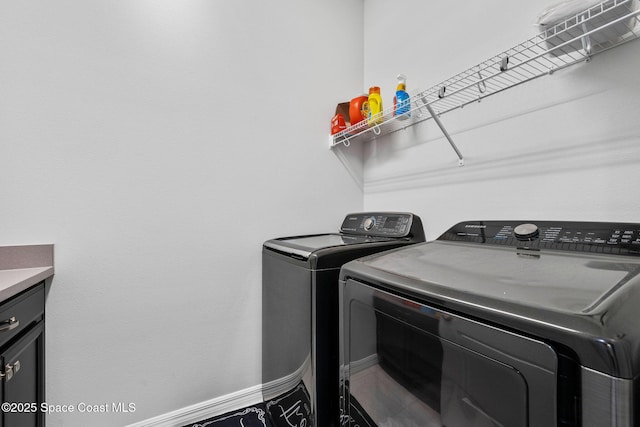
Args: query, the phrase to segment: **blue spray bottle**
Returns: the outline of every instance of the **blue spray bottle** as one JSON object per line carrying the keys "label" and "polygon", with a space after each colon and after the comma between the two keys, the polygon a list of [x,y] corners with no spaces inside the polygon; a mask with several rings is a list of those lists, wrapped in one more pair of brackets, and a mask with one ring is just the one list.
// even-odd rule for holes
{"label": "blue spray bottle", "polygon": [[398,82],[396,92],[394,99],[394,116],[396,116],[400,119],[405,120],[410,117],[410,98],[406,90],[406,76],[400,73],[397,77]]}

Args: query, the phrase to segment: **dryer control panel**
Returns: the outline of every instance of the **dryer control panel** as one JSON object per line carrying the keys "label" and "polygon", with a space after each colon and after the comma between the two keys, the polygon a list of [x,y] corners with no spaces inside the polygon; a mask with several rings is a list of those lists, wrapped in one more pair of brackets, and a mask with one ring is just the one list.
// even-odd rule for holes
{"label": "dryer control panel", "polygon": [[532,221],[468,221],[457,224],[440,236],[438,240],[509,246],[533,249],[551,249],[567,251],[586,252],[640,256],[640,223],[634,223],[574,222]]}
{"label": "dryer control panel", "polygon": [[340,229],[341,233],[396,238],[405,237],[424,238],[424,233],[419,217],[409,213],[371,212],[365,212],[350,214],[346,216]]}

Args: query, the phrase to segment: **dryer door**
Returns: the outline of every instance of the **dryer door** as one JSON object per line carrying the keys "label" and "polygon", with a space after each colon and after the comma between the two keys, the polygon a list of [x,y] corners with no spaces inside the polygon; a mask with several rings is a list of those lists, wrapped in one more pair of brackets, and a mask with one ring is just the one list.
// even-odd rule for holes
{"label": "dryer door", "polygon": [[556,397],[557,377],[557,357],[555,351],[545,343],[493,327],[370,287],[350,278],[344,283],[342,312],[343,336],[343,409],[353,421],[362,425],[391,425],[441,427],[551,427],[557,425]]}

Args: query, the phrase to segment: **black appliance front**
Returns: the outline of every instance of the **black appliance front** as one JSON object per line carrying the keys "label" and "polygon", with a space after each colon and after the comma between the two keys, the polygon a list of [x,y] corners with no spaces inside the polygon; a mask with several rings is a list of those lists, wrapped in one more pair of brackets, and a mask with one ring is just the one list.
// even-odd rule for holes
{"label": "black appliance front", "polygon": [[640,247],[640,224],[561,222],[472,221],[458,224],[434,241],[355,260],[344,265],[341,272],[342,376],[342,409],[346,415],[344,425],[463,427],[634,427],[640,423],[637,413],[640,370]]}
{"label": "black appliance front", "polygon": [[270,417],[276,426],[303,425],[321,427],[330,427],[339,425],[339,298],[338,283],[340,267],[346,262],[364,256],[424,241],[424,231],[419,217],[408,213],[391,213],[372,212],[350,214],[346,216],[338,233],[285,237],[264,242],[262,254],[262,280],[263,284],[262,307],[262,362],[263,394]]}

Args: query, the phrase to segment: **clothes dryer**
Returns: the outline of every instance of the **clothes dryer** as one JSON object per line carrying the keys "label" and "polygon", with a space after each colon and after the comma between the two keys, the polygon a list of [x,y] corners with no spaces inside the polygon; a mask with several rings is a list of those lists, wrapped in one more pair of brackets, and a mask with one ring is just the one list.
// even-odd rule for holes
{"label": "clothes dryer", "polygon": [[436,240],[355,260],[344,265],[341,274],[343,342],[343,409],[347,417],[365,414],[369,426],[391,425],[445,427],[633,427],[639,425],[640,366],[640,224],[545,221],[470,221],[455,225]]}

